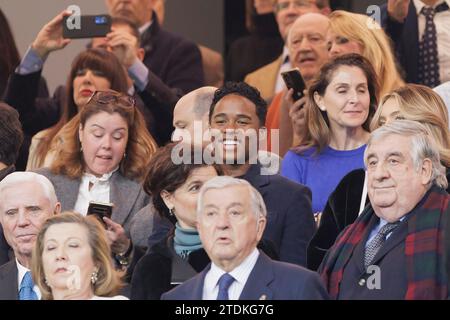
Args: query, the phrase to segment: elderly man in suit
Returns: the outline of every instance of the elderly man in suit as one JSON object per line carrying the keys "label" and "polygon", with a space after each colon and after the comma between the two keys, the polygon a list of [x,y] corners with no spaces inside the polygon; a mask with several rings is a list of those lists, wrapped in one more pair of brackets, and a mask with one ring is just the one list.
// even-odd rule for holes
{"label": "elderly man in suit", "polygon": [[440,163],[439,152],[426,129],[418,121],[398,120],[379,128],[372,133],[365,152],[365,160],[368,176],[368,192],[370,203],[353,224],[343,231],[327,254],[319,269],[331,297],[337,299],[446,299],[448,294],[447,273],[445,266],[444,237],[446,221],[450,213],[449,203],[450,197],[446,191],[447,181],[444,168]]}
{"label": "elderly man in suit", "polygon": [[327,16],[331,11],[328,0],[275,0],[275,14],[278,25],[279,31],[285,43],[282,55],[274,61],[266,65],[247,75],[244,81],[260,90],[262,97],[266,100],[272,99],[275,95],[283,90],[285,86],[280,74],[284,71],[292,69],[293,65],[286,43],[289,30],[296,19],[300,16],[307,13],[319,13]]}
{"label": "elderly man in suit", "polygon": [[162,299],[178,300],[176,299],[233,300],[244,299],[249,300],[264,299],[262,300],[326,299],[327,295],[318,275],[301,267],[287,263],[273,261],[263,253],[256,249],[256,245],[262,237],[266,223],[266,210],[264,202],[259,192],[244,180],[224,176],[214,178],[207,182],[201,190],[198,198],[197,215],[197,227],[203,246],[212,262],[204,271],[162,296]]}
{"label": "elderly man in suit", "polygon": [[398,59],[406,74],[406,82],[423,84],[433,88],[441,83],[450,80],[450,1],[446,0],[388,0],[386,5],[382,7],[382,24],[388,35],[392,38],[396,51]]}
{"label": "elderly man in suit", "polygon": [[0,267],[0,300],[35,300],[40,299],[40,294],[39,290],[33,283],[30,272],[31,256],[33,247],[37,236],[44,221],[51,216],[60,212],[61,207],[56,197],[53,185],[46,177],[32,172],[13,172],[0,182],[0,220],[3,227],[5,238],[14,251],[15,259],[7,263]]}

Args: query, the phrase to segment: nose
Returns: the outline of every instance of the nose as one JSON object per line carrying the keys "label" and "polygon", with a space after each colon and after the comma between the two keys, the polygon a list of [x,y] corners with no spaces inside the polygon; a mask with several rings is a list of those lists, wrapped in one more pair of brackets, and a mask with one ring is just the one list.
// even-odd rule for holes
{"label": "nose", "polygon": [[67,260],[67,258],[64,246],[59,246],[55,249],[56,251],[56,260],[58,261],[63,260]]}
{"label": "nose", "polygon": [[359,96],[356,90],[354,89],[353,89],[349,91],[349,100],[348,98],[349,103],[356,104],[359,100]]}
{"label": "nose", "polygon": [[219,214],[217,220],[217,228],[222,229],[220,230],[227,229],[229,226],[229,218],[227,213],[222,212],[222,213]]}
{"label": "nose", "polygon": [[329,56],[332,58],[334,58],[340,55],[341,53],[341,51],[340,51],[338,46],[334,43],[332,43],[329,51]]}
{"label": "nose", "polygon": [[18,216],[18,220],[17,222],[18,226],[23,227],[25,227],[29,225],[30,223],[28,216],[24,210],[19,210]]}
{"label": "nose", "polygon": [[105,134],[102,140],[101,148],[102,147],[104,149],[110,149],[111,147],[111,141],[112,137],[109,135]]}
{"label": "nose", "polygon": [[83,76],[82,83],[85,84],[91,84],[92,82],[92,80],[93,74],[91,70],[87,70],[85,74]]}
{"label": "nose", "polygon": [[379,162],[374,169],[373,171],[372,169],[372,174],[373,178],[379,181],[383,180],[389,177],[389,171],[386,169],[385,164],[384,162]]}

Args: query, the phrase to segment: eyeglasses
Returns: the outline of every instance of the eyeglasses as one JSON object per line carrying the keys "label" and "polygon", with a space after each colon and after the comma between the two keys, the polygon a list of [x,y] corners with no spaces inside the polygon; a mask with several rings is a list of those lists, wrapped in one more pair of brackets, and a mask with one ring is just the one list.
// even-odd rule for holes
{"label": "eyeglasses", "polygon": [[122,105],[124,107],[134,107],[136,103],[136,102],[135,98],[126,94],[121,93],[114,91],[110,90],[112,91],[95,91],[87,103],[89,104],[92,101],[102,104],[108,104],[112,102],[118,104]]}
{"label": "eyeglasses", "polygon": [[275,12],[279,12],[288,8],[291,4],[292,3],[296,9],[308,7],[311,7],[314,3],[314,1],[306,0],[298,0],[296,1],[288,1],[282,2],[275,4]]}

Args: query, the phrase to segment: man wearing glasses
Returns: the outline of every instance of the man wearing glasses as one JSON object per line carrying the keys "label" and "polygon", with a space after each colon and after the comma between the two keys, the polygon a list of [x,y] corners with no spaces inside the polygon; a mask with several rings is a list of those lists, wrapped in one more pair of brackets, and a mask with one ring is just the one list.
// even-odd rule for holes
{"label": "man wearing glasses", "polygon": [[[285,87],[280,74],[292,68],[289,57],[287,46],[285,45],[281,56],[271,63],[247,75],[244,81],[255,87],[261,92],[261,96],[266,100],[272,99],[274,95],[282,91]],[[286,44],[287,35],[290,28],[294,21],[300,16],[306,13],[320,13],[327,16],[331,11],[328,0],[274,0],[274,10],[276,19],[280,33]]]}

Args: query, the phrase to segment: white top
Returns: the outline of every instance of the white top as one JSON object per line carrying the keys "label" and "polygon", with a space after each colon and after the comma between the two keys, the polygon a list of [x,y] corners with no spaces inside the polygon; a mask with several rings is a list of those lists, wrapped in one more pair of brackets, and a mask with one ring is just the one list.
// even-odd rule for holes
{"label": "white top", "polygon": [[[433,90],[438,93],[443,100],[447,107],[449,113],[450,115],[450,81],[448,81],[434,88]],[[450,128],[450,120],[449,122],[449,130]]]}
{"label": "white top", "polygon": [[[113,173],[119,169],[117,168],[109,173],[105,174],[99,178],[93,175],[88,173],[84,173],[82,177],[79,190],[78,197],[75,204],[74,211],[86,216],[90,200],[93,201],[106,203],[110,203],[110,182],[109,180]],[[90,182],[93,186],[89,189]]]}
{"label": "white top", "polygon": [[[436,13],[434,18],[434,22],[436,27],[437,37],[437,42],[440,71],[440,77],[441,83],[445,82],[450,80],[450,10],[445,11]],[[413,0],[417,11],[418,20],[419,42],[422,38],[424,33],[425,27],[426,19],[424,15],[420,13],[422,9],[425,5],[422,1],[418,0]],[[450,0],[442,1],[439,1],[433,6],[434,8],[442,3],[446,2],[450,6]]]}
{"label": "white top", "polygon": [[[247,281],[249,276],[255,265],[259,256],[259,251],[255,248],[249,256],[237,267],[230,272],[229,273],[235,280],[230,286],[228,290],[229,296],[229,300],[239,300],[239,298]],[[203,290],[203,300],[216,300],[218,295],[219,285],[218,287],[218,282],[221,276],[226,273],[225,271],[220,268],[212,262],[211,264],[211,268],[206,275],[205,278]]]}
{"label": "white top", "polygon": [[[20,264],[16,257],[16,263],[18,271],[18,291],[20,291],[20,287],[22,280],[25,275],[26,272],[30,271],[29,269]],[[36,294],[39,300],[41,300],[41,294],[39,289],[37,285],[34,285],[33,290]]]}
{"label": "white top", "polygon": [[130,299],[124,296],[120,295],[109,297],[103,297],[94,295],[90,300],[128,300]]}
{"label": "white top", "polygon": [[[288,48],[284,45],[282,56],[282,65],[281,63],[280,69],[278,73],[276,82],[275,87],[275,94],[279,93],[280,92],[286,88],[286,86],[281,76],[281,73],[289,70],[293,68],[289,60],[289,53]],[[288,61],[285,61],[287,57]]]}

